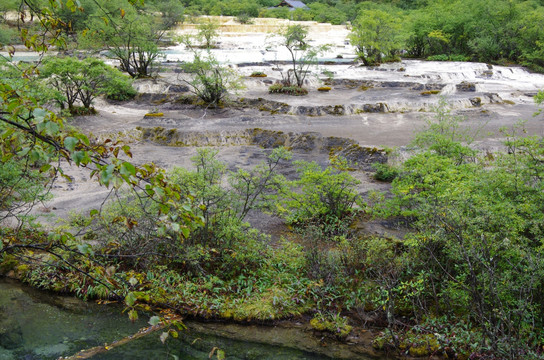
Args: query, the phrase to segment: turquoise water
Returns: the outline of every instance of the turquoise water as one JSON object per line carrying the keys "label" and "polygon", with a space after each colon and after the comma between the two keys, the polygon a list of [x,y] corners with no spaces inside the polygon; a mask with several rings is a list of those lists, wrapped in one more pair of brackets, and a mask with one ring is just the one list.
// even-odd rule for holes
{"label": "turquoise water", "polygon": [[[0,360],[15,360],[56,359],[61,356],[70,356],[82,350],[114,341],[135,333],[141,328],[147,326],[147,318],[131,323],[120,307],[115,305],[99,305],[91,302],[87,303],[74,298],[60,296],[26,287],[21,284],[0,279]],[[146,359],[208,359],[213,347],[221,348],[229,360],[242,359],[284,359],[330,359],[323,356],[285,347],[235,340],[215,335],[189,330],[183,332],[180,338],[167,340],[164,346],[159,339],[160,331],[118,347],[104,354],[95,355],[92,359],[129,359],[133,360]]]}

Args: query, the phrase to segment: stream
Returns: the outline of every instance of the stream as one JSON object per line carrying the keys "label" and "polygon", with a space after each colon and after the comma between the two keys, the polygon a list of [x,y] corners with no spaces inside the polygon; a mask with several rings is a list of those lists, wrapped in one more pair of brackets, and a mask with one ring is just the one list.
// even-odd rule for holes
{"label": "stream", "polygon": [[[113,342],[135,333],[142,328],[148,326],[146,316],[142,315],[140,320],[131,323],[118,305],[99,305],[93,302],[85,302],[75,298],[37,290],[13,281],[0,278],[0,360],[16,360],[57,359],[61,356],[70,356],[81,350]],[[96,355],[91,359],[189,359],[209,359],[210,353],[215,347],[224,351],[227,359],[302,359],[314,360],[341,358],[360,359],[372,359],[367,356],[353,352],[345,344],[333,344],[323,349],[319,348],[318,340],[299,329],[256,326],[244,326],[233,324],[202,323],[194,322],[186,322],[187,330],[182,332],[178,339],[169,338],[164,345],[159,341],[160,331],[146,336],[110,350],[106,353]],[[317,348],[315,352],[307,350],[317,344]]]}

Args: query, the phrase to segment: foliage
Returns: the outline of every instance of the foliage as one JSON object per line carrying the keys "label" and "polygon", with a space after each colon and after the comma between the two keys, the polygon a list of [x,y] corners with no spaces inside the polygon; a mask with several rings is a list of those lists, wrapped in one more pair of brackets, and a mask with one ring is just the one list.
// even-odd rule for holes
{"label": "foliage", "polygon": [[277,93],[290,95],[295,96],[301,96],[306,95],[308,94],[308,90],[302,87],[291,85],[286,85],[282,83],[277,83],[272,85],[268,87],[269,93]]}
{"label": "foliage", "polygon": [[0,23],[0,48],[2,48],[8,45],[11,45],[16,43],[17,39],[17,32],[5,25]]}
{"label": "foliage", "polygon": [[[162,213],[161,222],[155,230],[162,231],[172,228],[187,228],[196,220],[184,207],[186,199],[181,197],[179,189],[165,182],[165,172],[151,164],[135,165],[124,159],[132,156],[129,146],[108,139],[103,143],[74,129],[67,129],[62,118],[43,107],[45,97],[50,96],[40,87],[36,87],[36,67],[32,66],[19,68],[3,62],[2,66],[8,76],[0,78],[0,153],[3,165],[17,162],[19,166],[3,169],[14,174],[20,174],[20,180],[10,187],[17,190],[17,195],[9,189],[3,194],[11,206],[28,194],[40,199],[42,192],[29,193],[35,191],[34,179],[43,184],[42,178],[62,176],[71,182],[70,177],[64,174],[61,164],[90,168],[90,177],[96,179],[98,183],[113,190],[119,189],[124,183],[128,188],[143,190],[132,194],[137,197],[151,199],[157,204],[157,209]],[[31,276],[35,284],[49,288],[77,292],[87,291],[90,284],[101,284],[97,294],[106,294],[116,299],[124,297],[123,291],[118,291],[119,282],[106,280],[108,272],[92,260],[93,251],[89,244],[75,242],[75,236],[64,228],[57,228],[47,233],[23,227],[12,229],[1,227],[0,258],[11,255],[19,259],[28,259],[29,255],[38,254],[34,264],[38,273],[30,272],[30,266],[21,265],[18,273]],[[52,9],[65,5],[72,11],[78,10],[74,3],[60,1],[41,8],[30,2],[25,2],[27,8],[21,7],[20,19],[25,20],[27,10],[39,20],[39,28],[22,27],[21,36],[26,47],[34,51],[45,52],[49,46],[63,47],[66,43],[62,36],[63,29],[66,25],[53,14]],[[52,276],[53,271],[59,274],[69,274],[68,278]],[[20,184],[29,184],[26,189],[16,189]],[[100,212],[92,209],[90,216],[97,216]]]}
{"label": "foliage", "polygon": [[182,67],[185,72],[190,74],[194,77],[190,81],[183,79],[191,88],[192,92],[207,104],[218,106],[221,102],[227,98],[229,91],[236,91],[244,88],[240,76],[233,70],[227,66],[221,65],[209,51],[203,54],[195,50],[193,61],[184,63]]}
{"label": "foliage", "polygon": [[111,15],[111,22],[106,18],[93,18],[88,24],[89,29],[80,40],[80,46],[87,48],[103,49],[107,50],[106,55],[111,58],[119,61],[121,70],[126,72],[132,77],[146,77],[150,75],[153,63],[159,56],[158,43],[164,35],[165,31],[163,18],[159,16],[144,15],[127,3],[115,16]]}
{"label": "foliage", "polygon": [[483,125],[475,129],[467,128],[462,126],[462,117],[451,115],[451,110],[448,106],[444,98],[441,98],[437,107],[434,109],[435,113],[434,118],[426,119],[426,127],[416,135],[413,144],[419,147],[427,149],[440,155],[455,160],[459,165],[475,155],[475,151],[468,147],[478,135]]}
{"label": "foliage", "polygon": [[541,254],[542,222],[542,181],[541,174],[542,140],[536,137],[518,138],[508,132],[508,152],[475,162],[475,152],[458,141],[472,138],[459,128],[458,120],[448,114],[439,111],[435,122],[415,140],[425,150],[406,161],[393,184],[394,197],[389,203],[390,214],[411,218],[415,231],[406,241],[413,256],[415,268],[427,274],[432,279],[427,290],[433,300],[426,306],[412,308],[423,316],[430,313],[451,315],[458,321],[467,321],[475,328],[477,345],[472,351],[476,353],[490,352],[499,358],[516,359],[522,354],[529,354],[541,335],[531,330],[540,318],[541,298],[540,289],[536,284],[540,283],[544,274],[544,259]]}
{"label": "foliage", "polygon": [[236,17],[236,21],[241,24],[253,24],[254,22],[254,21],[252,17],[246,13],[241,13]]}
{"label": "foliage", "polygon": [[375,170],[374,177],[377,180],[387,182],[392,182],[398,175],[398,169],[393,166],[386,164],[376,163],[372,165]]}
{"label": "foliage", "polygon": [[206,21],[202,21],[198,24],[197,29],[198,31],[195,37],[197,41],[198,41],[202,44],[201,46],[207,49],[215,47],[216,38],[220,35],[218,34],[219,24],[215,21],[209,19]]}
{"label": "foliage", "polygon": [[217,159],[217,151],[205,148],[199,150],[197,156],[191,159],[196,167],[196,172],[188,172],[182,169],[174,170],[172,176],[173,181],[179,184],[188,193],[193,194],[197,205],[192,210],[203,218],[204,224],[200,231],[201,242],[214,241],[214,233],[231,223],[243,220],[251,210],[258,208],[270,208],[269,200],[270,192],[276,192],[280,181],[276,172],[281,163],[290,158],[290,154],[283,148],[273,149],[266,162],[250,171],[241,169],[234,173],[228,174],[228,182],[230,186],[227,190],[222,185],[227,174],[226,165]]}
{"label": "foliage", "polygon": [[401,20],[385,10],[376,9],[374,10],[363,10],[355,21],[350,37],[350,41],[357,49],[357,53],[359,57],[366,66],[381,64],[384,54],[386,59],[393,59],[403,47],[403,41],[401,29]]}
{"label": "foliage", "polygon": [[405,25],[409,36],[407,50],[410,55],[418,57],[426,57],[434,55],[463,56],[459,59],[476,59],[480,61],[495,62],[505,59],[516,62],[522,62],[526,65],[538,69],[542,69],[541,55],[543,34],[542,29],[534,26],[542,19],[544,14],[542,4],[526,1],[494,1],[459,0],[450,2],[429,2],[408,14],[409,20]]}
{"label": "foliage", "polygon": [[284,190],[284,201],[278,206],[277,211],[285,217],[289,224],[302,224],[316,220],[326,222],[328,218],[333,219],[342,219],[352,212],[354,205],[364,206],[356,190],[356,186],[360,182],[347,173],[347,161],[340,159],[334,159],[330,166],[323,170],[317,163],[313,162],[298,161],[294,163],[299,179],[289,184],[289,188]]}
{"label": "foliage", "polygon": [[279,45],[285,47],[289,51],[291,58],[291,68],[286,72],[281,72],[283,85],[291,87],[295,85],[300,89],[303,85],[310,66],[317,63],[317,56],[327,50],[329,46],[325,45],[317,47],[310,46],[308,42],[308,28],[298,24],[288,26],[281,31],[279,35],[280,36]]}
{"label": "foliage", "polygon": [[352,326],[349,325],[346,317],[342,317],[339,313],[331,316],[326,316],[322,313],[318,313],[311,321],[310,319],[310,324],[315,330],[322,331],[327,331],[335,335],[340,338],[345,338],[352,331]]}
{"label": "foliage", "polygon": [[90,109],[93,100],[98,96],[103,94],[123,99],[135,94],[129,78],[117,70],[107,65],[102,61],[98,59],[88,58],[81,61],[76,58],[68,57],[64,58],[54,57],[45,60],[40,70],[41,77],[45,79],[48,84],[52,85],[56,92],[55,99],[60,104],[61,109],[68,108],[72,115],[76,115],[77,109],[75,105],[79,100],[85,109]]}
{"label": "foliage", "polygon": [[470,59],[469,57],[462,55],[450,55],[440,54],[438,55],[432,55],[427,57],[428,62],[429,61],[469,61]]}
{"label": "foliage", "polygon": [[[40,173],[37,169],[33,169],[30,163],[25,163],[24,158],[13,158],[0,163],[0,222],[5,219],[10,218],[16,218],[21,222],[25,219],[21,217],[27,214],[34,204],[43,202],[49,198],[47,186],[52,180],[48,175]],[[0,124],[0,131],[2,127]]]}

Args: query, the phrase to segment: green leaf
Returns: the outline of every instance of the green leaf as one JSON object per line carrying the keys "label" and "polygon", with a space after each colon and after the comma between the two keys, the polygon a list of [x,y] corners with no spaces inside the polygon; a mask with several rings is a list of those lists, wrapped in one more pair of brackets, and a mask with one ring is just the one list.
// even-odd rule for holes
{"label": "green leaf", "polygon": [[130,310],[128,313],[129,319],[134,322],[135,321],[138,319],[138,314],[136,310]]}
{"label": "green leaf", "polygon": [[84,164],[87,158],[87,156],[86,152],[82,151],[77,151],[72,154],[72,159],[77,166],[79,166],[83,163]]}
{"label": "green leaf", "polygon": [[78,142],[78,139],[77,139],[73,137],[66,137],[64,140],[64,145],[68,151],[73,153]]}
{"label": "green leaf", "polygon": [[122,176],[123,175],[128,177],[131,176],[135,176],[136,172],[136,169],[134,165],[128,162],[124,162],[121,166],[120,172]]}
{"label": "green leaf", "polygon": [[51,121],[47,121],[45,124],[45,130],[47,134],[52,135],[56,135],[59,131],[59,125],[55,122]]}
{"label": "green leaf", "polygon": [[157,316],[152,316],[149,321],[148,323],[152,326],[155,326],[159,324],[160,322],[160,318]]}
{"label": "green leaf", "polygon": [[79,133],[74,135],[77,139],[87,146],[91,145],[90,144],[90,142],[87,136],[83,134]]}
{"label": "green leaf", "polygon": [[137,300],[136,296],[131,292],[130,292],[126,295],[125,300],[125,302],[127,306],[133,306]]}
{"label": "green leaf", "polygon": [[164,344],[169,335],[168,332],[163,332],[160,336],[160,341]]}
{"label": "green leaf", "polygon": [[32,113],[36,122],[42,122],[47,114],[47,111],[42,108],[37,108],[33,110],[33,113]]}
{"label": "green leaf", "polygon": [[40,168],[40,172],[43,172],[41,173],[48,171],[50,168],[51,170],[52,165],[50,164],[46,164],[44,165]]}
{"label": "green leaf", "polygon": [[177,223],[172,223],[171,228],[172,226],[172,231],[176,232],[176,233],[180,231],[180,225]]}
{"label": "green leaf", "polygon": [[84,255],[90,255],[90,256],[94,255],[94,253],[91,246],[88,244],[78,244],[77,247],[78,251],[82,253]]}

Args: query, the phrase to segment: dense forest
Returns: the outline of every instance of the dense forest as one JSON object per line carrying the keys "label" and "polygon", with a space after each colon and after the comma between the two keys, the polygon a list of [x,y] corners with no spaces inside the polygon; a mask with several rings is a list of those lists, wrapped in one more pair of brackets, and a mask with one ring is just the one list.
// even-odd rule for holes
{"label": "dense forest", "polygon": [[[108,50],[108,56],[119,60],[119,70],[96,58],[52,57],[38,64],[13,64],[6,55],[0,62],[0,221],[16,219],[15,226],[0,226],[0,274],[13,276],[38,288],[77,295],[85,299],[107,299],[122,302],[131,320],[147,315],[151,326],[164,325],[161,341],[177,337],[182,325],[167,318],[173,313],[229,321],[270,323],[278,319],[305,319],[316,332],[344,341],[355,327],[369,326],[379,329],[373,344],[376,349],[414,356],[440,356],[453,359],[544,359],[544,207],[544,144],[541,136],[525,134],[522,123],[502,132],[504,151],[484,154],[471,147],[478,130],[465,128],[443,100],[410,145],[414,150],[408,160],[395,165],[378,162],[372,170],[377,181],[391,182],[389,192],[375,192],[365,200],[358,192],[352,164],[331,152],[329,166],[324,168],[313,162],[292,160],[290,149],[278,146],[267,152],[267,158],[255,168],[230,170],[213,149],[200,149],[192,159],[194,171],[176,167],[167,171],[155,165],[135,162],[129,145],[114,137],[97,139],[70,125],[70,117],[93,114],[92,101],[99,96],[118,102],[133,99],[132,78],[145,78],[160,45],[168,43],[167,31],[177,23],[202,14],[237,16],[242,23],[257,17],[277,17],[351,25],[351,39],[364,65],[374,65],[403,56],[429,59],[523,64],[540,72],[544,67],[544,5],[538,1],[495,0],[344,2],[308,1],[309,10],[268,9],[275,1],[123,1],[84,0],[78,1],[10,1],[1,2],[0,42],[9,53],[13,44],[22,43],[29,49],[45,53],[51,45],[58,49]],[[54,230],[39,225],[28,213],[33,205],[44,202],[55,178],[71,179],[62,170],[69,164],[89,169],[90,176],[112,191],[113,200],[88,213],[74,214]],[[228,74],[213,61],[196,58],[182,69],[196,77],[193,86],[213,87]],[[252,212],[268,213],[282,220],[291,233],[278,241],[248,224],[247,217]],[[357,233],[357,223],[376,218],[407,230],[404,239]],[[230,106],[221,98],[197,94],[201,99],[190,103],[195,106]],[[534,100],[540,105],[544,99],[542,91]],[[17,21],[32,16],[40,21]],[[289,166],[291,177],[281,172]],[[8,14],[21,11],[15,20]],[[285,35],[306,36],[300,31]],[[297,50],[306,46],[301,38]]]}

